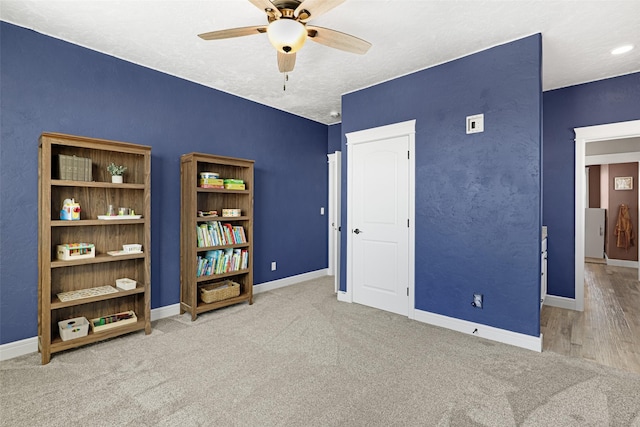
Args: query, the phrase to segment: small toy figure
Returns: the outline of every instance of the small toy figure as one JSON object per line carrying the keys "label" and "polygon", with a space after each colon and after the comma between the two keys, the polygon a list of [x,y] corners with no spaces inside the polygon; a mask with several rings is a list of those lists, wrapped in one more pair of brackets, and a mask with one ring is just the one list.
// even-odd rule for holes
{"label": "small toy figure", "polygon": [[60,220],[80,220],[80,215],[81,209],[79,204],[73,199],[65,199],[63,202],[63,207],[60,213]]}

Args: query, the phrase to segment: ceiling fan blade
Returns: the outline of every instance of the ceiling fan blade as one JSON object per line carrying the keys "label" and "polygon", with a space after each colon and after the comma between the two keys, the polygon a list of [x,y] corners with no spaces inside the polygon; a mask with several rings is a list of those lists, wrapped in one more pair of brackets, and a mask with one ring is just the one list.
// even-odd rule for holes
{"label": "ceiling fan blade", "polygon": [[265,33],[267,27],[263,25],[258,26],[242,27],[237,28],[215,31],[201,34],[197,35],[204,40],[215,40],[222,39],[245,36],[254,34]]}
{"label": "ceiling fan blade", "polygon": [[296,53],[291,53],[287,54],[277,51],[277,59],[279,71],[283,73],[290,72],[292,71],[295,65],[296,57]]}
{"label": "ceiling fan blade", "polygon": [[359,54],[365,54],[371,46],[371,43],[351,35],[334,30],[321,27],[307,25],[308,38],[318,43],[334,48],[342,50],[347,52]]}
{"label": "ceiling fan blade", "polygon": [[[294,12],[294,16],[299,17],[301,21],[305,22],[310,19],[314,19],[339,5],[343,3],[346,0],[304,0],[298,6]],[[304,11],[309,12],[304,14]]]}
{"label": "ceiling fan blade", "polygon": [[266,13],[276,18],[281,18],[282,14],[279,10],[271,1],[267,0],[249,0],[252,4]]}

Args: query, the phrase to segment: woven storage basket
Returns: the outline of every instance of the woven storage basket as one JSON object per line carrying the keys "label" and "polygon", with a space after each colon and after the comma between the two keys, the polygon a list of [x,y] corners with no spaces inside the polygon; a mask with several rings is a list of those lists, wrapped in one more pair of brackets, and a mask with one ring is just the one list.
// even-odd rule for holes
{"label": "woven storage basket", "polygon": [[224,281],[218,282],[207,285],[200,288],[200,294],[201,300],[205,303],[210,303],[236,297],[240,295],[240,285],[237,283],[230,280],[226,280]]}

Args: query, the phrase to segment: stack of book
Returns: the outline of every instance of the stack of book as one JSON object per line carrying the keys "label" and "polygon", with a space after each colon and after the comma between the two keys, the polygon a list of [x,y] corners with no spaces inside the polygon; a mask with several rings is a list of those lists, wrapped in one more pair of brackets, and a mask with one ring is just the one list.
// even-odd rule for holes
{"label": "stack of book", "polygon": [[216,274],[220,274],[247,269],[249,255],[247,249],[235,248],[223,249],[208,251],[202,256],[197,256],[197,277],[207,276]]}
{"label": "stack of book", "polygon": [[237,190],[245,190],[245,185],[243,180],[241,179],[224,179],[223,181],[225,190],[226,189]]}
{"label": "stack of book", "polygon": [[247,243],[245,232],[243,226],[234,226],[228,223],[222,223],[219,221],[209,221],[207,222],[198,224],[196,228],[197,234],[197,247],[203,247],[216,246],[238,244]]}
{"label": "stack of book", "polygon": [[224,182],[222,179],[216,178],[201,178],[199,181],[199,186],[202,188],[217,188],[221,189],[224,188]]}
{"label": "stack of book", "polygon": [[92,162],[90,158],[86,158],[59,154],[58,157],[59,179],[64,180],[87,181],[92,181]]}

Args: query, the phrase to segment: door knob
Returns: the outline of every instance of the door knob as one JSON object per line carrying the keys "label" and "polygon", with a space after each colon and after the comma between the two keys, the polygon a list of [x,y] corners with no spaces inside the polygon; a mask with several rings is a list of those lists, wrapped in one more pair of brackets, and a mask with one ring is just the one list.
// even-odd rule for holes
{"label": "door knob", "polygon": [[353,233],[358,234],[362,233],[363,231],[360,230],[357,228],[353,230]]}

